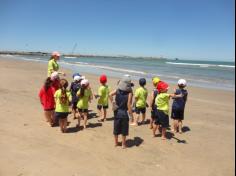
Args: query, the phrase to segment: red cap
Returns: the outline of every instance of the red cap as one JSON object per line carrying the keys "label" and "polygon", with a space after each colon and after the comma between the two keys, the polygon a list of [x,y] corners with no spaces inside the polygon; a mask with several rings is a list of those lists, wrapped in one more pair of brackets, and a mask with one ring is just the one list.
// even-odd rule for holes
{"label": "red cap", "polygon": [[162,92],[163,91],[168,90],[169,86],[168,84],[162,81],[160,81],[157,86],[157,88],[158,92]]}
{"label": "red cap", "polygon": [[100,82],[101,84],[105,84],[107,81],[107,76],[105,75],[101,75],[100,78]]}

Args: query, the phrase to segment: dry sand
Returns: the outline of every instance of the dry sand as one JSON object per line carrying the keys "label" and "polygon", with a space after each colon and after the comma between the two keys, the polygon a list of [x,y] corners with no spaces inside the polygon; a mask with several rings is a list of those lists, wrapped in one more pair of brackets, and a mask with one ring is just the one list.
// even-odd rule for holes
{"label": "dry sand", "polygon": [[[195,88],[189,87],[189,98],[186,109],[186,117],[184,121],[185,133],[176,135],[168,140],[162,141],[160,137],[152,138],[151,131],[147,125],[136,127],[130,127],[130,135],[128,139],[129,148],[125,149],[115,148],[112,134],[114,121],[110,120],[104,123],[98,123],[97,118],[94,118],[96,111],[96,101],[94,100],[90,107],[92,119],[89,120],[90,128],[82,131],[77,131],[75,127],[76,121],[69,117],[70,125],[69,124],[70,132],[66,134],[62,134],[58,127],[51,128],[45,122],[42,109],[37,95],[47,73],[47,66],[43,63],[20,61],[9,59],[0,55],[0,121],[0,176],[111,176],[150,176],[155,175],[178,176],[233,176],[235,171],[235,132],[235,92]],[[99,84],[97,76],[89,75],[85,74],[90,81],[94,91],[96,91]],[[117,79],[109,78],[109,85],[114,88]],[[68,80],[71,81],[71,75],[68,70],[64,70],[68,76]],[[107,117],[113,117],[112,112],[110,110]],[[151,91],[151,83],[147,88]]]}

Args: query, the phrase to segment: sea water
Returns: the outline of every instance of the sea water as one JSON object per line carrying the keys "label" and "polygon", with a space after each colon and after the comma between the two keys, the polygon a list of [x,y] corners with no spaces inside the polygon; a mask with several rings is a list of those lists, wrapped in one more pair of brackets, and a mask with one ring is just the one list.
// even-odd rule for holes
{"label": "sea water", "polygon": [[[163,80],[169,83],[177,83],[178,79],[182,78],[186,79],[189,85],[193,86],[210,88],[226,90],[235,90],[235,62],[211,61],[184,60],[180,59],[176,60],[170,59],[132,58],[126,57],[117,58],[109,57],[111,58],[95,57],[85,57],[67,58],[61,57],[59,64],[63,67],[70,69],[74,72],[88,73],[97,75],[104,74],[115,77],[120,77],[125,74],[131,75],[134,79],[138,79],[141,77],[147,78],[149,80],[155,76],[159,76]],[[33,61],[42,62],[48,62],[49,57],[39,56],[14,56],[14,58]],[[47,72],[47,68],[45,68],[45,72]]]}

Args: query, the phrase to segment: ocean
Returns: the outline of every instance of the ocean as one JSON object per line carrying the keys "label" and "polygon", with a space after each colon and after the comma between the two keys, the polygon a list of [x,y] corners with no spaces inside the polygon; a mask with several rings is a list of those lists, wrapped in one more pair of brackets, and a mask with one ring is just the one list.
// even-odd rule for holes
{"label": "ocean", "polygon": [[[193,86],[216,89],[227,90],[231,90],[235,91],[235,62],[211,61],[181,60],[183,59],[174,60],[170,59],[157,60],[159,59],[132,58],[113,58],[91,57],[85,57],[67,58],[61,57],[59,64],[63,67],[71,70],[74,72],[88,73],[97,75],[104,74],[115,77],[120,77],[125,74],[131,75],[133,79],[138,79],[141,77],[147,78],[149,80],[155,76],[159,76],[163,80],[169,83],[177,84],[178,79],[183,78],[187,80],[189,86]],[[13,58],[17,59],[34,61],[39,62],[48,62],[49,57],[39,56],[9,56],[9,58]],[[46,73],[47,68],[45,68]]]}

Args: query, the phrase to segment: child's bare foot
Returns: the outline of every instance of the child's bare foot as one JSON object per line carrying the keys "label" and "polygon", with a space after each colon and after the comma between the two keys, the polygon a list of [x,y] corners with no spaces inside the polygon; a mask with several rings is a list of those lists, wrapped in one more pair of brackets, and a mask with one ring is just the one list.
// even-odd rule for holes
{"label": "child's bare foot", "polygon": [[83,126],[85,130],[87,127],[86,125]]}
{"label": "child's bare foot", "polygon": [[132,126],[138,126],[138,123],[134,123],[136,122],[129,124]]}
{"label": "child's bare foot", "polygon": [[149,125],[151,126],[148,128],[153,129],[153,125]]}
{"label": "child's bare foot", "polygon": [[167,138],[163,136],[162,139],[162,140],[166,140]]}
{"label": "child's bare foot", "polygon": [[115,147],[118,147],[119,145],[119,143],[115,143]]}
{"label": "child's bare foot", "polygon": [[127,148],[126,144],[122,144],[122,149],[126,149]]}

